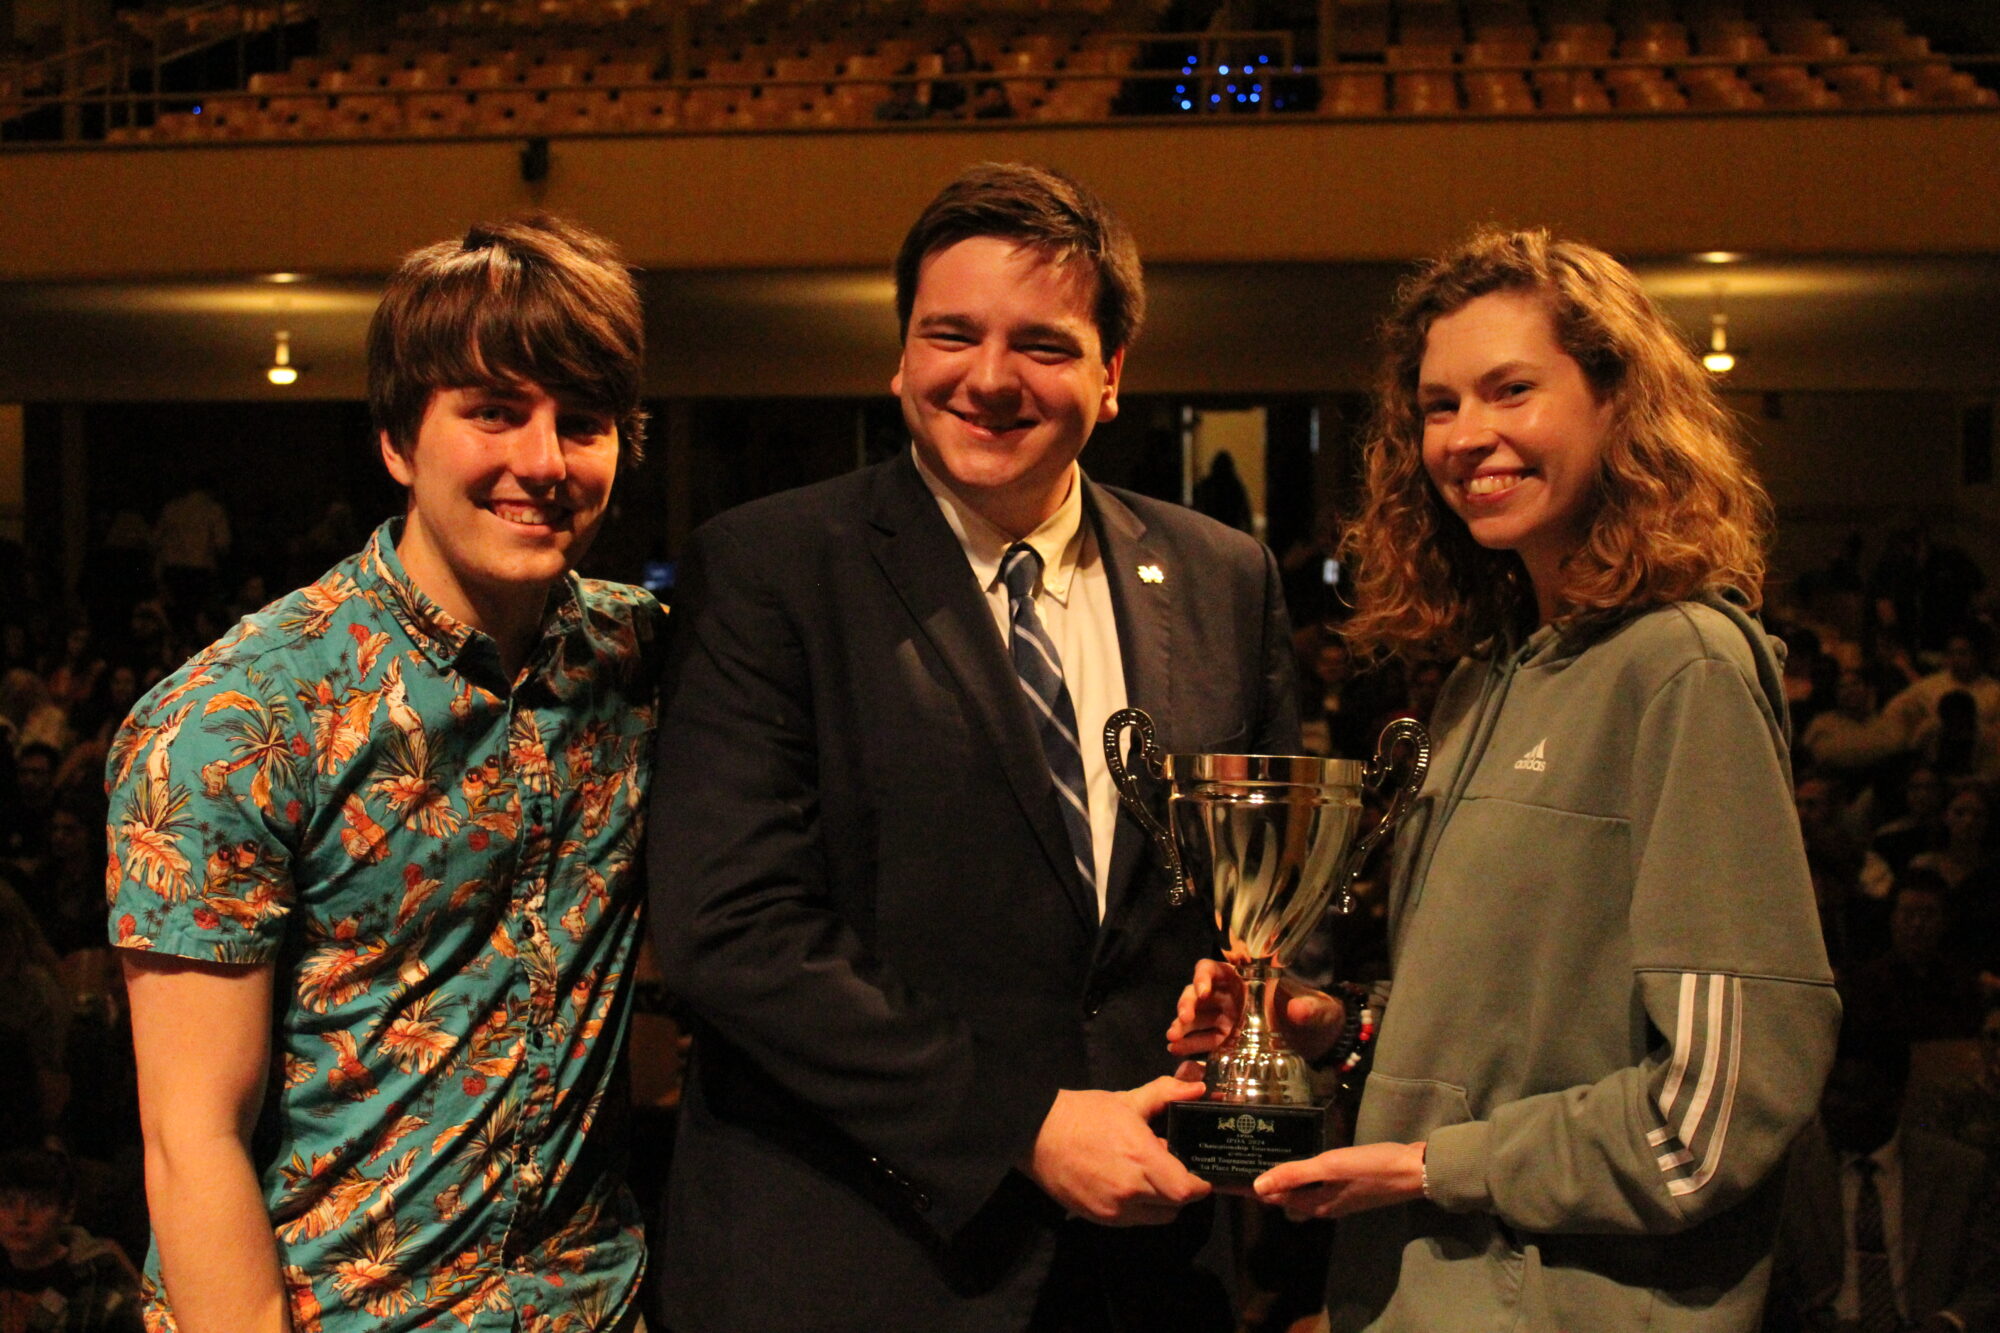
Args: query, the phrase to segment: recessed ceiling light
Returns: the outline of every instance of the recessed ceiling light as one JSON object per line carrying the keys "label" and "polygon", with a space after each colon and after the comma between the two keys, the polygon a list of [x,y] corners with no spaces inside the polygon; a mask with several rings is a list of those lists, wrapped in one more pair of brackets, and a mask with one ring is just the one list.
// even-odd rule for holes
{"label": "recessed ceiling light", "polygon": [[1722,250],[1714,250],[1699,253],[1694,257],[1701,262],[1713,264],[1728,264],[1738,262],[1745,258],[1744,253]]}
{"label": "recessed ceiling light", "polygon": [[280,271],[259,275],[258,281],[276,284],[293,284],[307,280],[308,275],[300,272]]}

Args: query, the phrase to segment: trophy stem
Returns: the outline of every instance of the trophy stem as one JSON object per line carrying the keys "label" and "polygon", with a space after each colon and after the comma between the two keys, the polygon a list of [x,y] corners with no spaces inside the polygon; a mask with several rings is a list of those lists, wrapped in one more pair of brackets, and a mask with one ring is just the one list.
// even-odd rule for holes
{"label": "trophy stem", "polygon": [[1308,1105],[1314,1101],[1309,1070],[1303,1058],[1289,1048],[1282,1038],[1275,1006],[1283,1002],[1282,969],[1270,959],[1255,959],[1238,966],[1247,992],[1238,1028],[1209,1058],[1205,1074],[1208,1099],[1256,1105]]}

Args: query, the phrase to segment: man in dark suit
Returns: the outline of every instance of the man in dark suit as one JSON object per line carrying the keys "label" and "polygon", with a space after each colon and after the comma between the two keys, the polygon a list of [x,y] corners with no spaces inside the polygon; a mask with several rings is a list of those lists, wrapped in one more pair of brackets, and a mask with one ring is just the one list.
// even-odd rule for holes
{"label": "man in dark suit", "polygon": [[1144,304],[1136,248],[1101,204],[1069,179],[1033,167],[973,167],[936,198],[906,237],[896,268],[904,347],[895,380],[914,448],[888,463],[726,513],[696,534],[687,550],[650,852],[662,966],[694,1021],[695,1039],[659,1256],[662,1321],[678,1333],[808,1330],[1227,1329],[1233,1324],[1210,1242],[1209,1190],[1167,1153],[1148,1121],[1199,1086],[1174,1080],[1163,1031],[1194,960],[1217,951],[1214,921],[1201,907],[1170,908],[1140,828],[1119,810],[1098,740],[1108,713],[1128,703],[1150,711],[1170,751],[1293,752],[1298,740],[1288,635],[1275,565],[1260,545],[1187,510],[1094,486],[1075,465],[1092,428],[1116,414],[1119,377]]}
{"label": "man in dark suit", "polygon": [[1826,1329],[1864,1333],[1911,1328],[1929,1333],[1993,1333],[2000,1328],[2000,1244],[1991,1177],[1983,1153],[1900,1120],[1909,1073],[1909,1045],[1902,1033],[1858,1026],[1850,1019],[1822,1100],[1820,1118],[1800,1135],[1789,1155],[1780,1233],[1765,1324],[1768,1333]]}

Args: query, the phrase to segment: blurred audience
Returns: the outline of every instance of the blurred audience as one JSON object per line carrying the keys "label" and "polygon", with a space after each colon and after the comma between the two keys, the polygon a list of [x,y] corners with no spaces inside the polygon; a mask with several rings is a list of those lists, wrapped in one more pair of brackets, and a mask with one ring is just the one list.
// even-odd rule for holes
{"label": "blurred audience", "polygon": [[1902,1112],[1912,1069],[1908,1037],[1884,1020],[1883,1010],[1850,1010],[1817,1121],[1801,1134],[1788,1157],[1780,1235],[1765,1323],[1767,1333],[1819,1330],[1921,1330],[1925,1333],[1973,1333],[2000,1328],[2000,1247],[1989,1168],[1982,1153],[1910,1122]]}
{"label": "blurred audience", "polygon": [[198,476],[189,487],[164,505],[154,531],[154,548],[161,584],[176,611],[189,616],[216,596],[219,570],[232,542],[228,514],[214,494],[215,482],[206,476]]}
{"label": "blurred audience", "polygon": [[1901,742],[1878,712],[1875,689],[1866,672],[1857,667],[1841,669],[1837,680],[1833,707],[1817,713],[1806,725],[1794,727],[1803,756],[1820,768],[1872,780],[1882,765],[1896,757],[1902,750]]}
{"label": "blurred audience", "polygon": [[1907,1116],[1912,1123],[1985,1153],[1990,1165],[2000,1169],[2000,1006],[1989,1006],[1984,1013],[1978,1037],[1977,1059],[1968,1069],[1952,1069],[1913,1089]]}
{"label": "blurred audience", "polygon": [[1947,890],[1935,874],[1914,868],[1897,884],[1888,918],[1889,948],[1877,956],[1852,965],[1838,976],[1845,1005],[1860,1012],[1895,1014],[1912,1039],[1969,1038],[1975,1033],[1981,1006],[1975,973],[1955,949],[1947,947]]}
{"label": "blurred audience", "polygon": [[[1906,526],[1865,578],[1866,541],[1852,538],[1827,569],[1770,592],[1765,621],[1791,646],[1785,689],[1794,711],[1796,803],[1830,955],[1849,1010],[1919,1043],[1907,1121],[1982,1154],[2000,1151],[2000,857],[1991,805],[2000,775],[2000,684],[1993,672],[1994,629],[1982,575],[1961,565],[1962,553]],[[155,527],[133,512],[100,516],[75,598],[65,602],[53,577],[17,545],[0,550],[0,832],[0,1058],[22,1075],[0,1080],[0,1150],[59,1151],[74,1183],[68,1207],[92,1232],[134,1250],[146,1244],[129,1030],[117,960],[105,941],[103,779],[113,733],[133,703],[189,650],[358,545],[358,517],[339,501],[262,569],[229,545],[229,518],[208,488],[178,496]],[[1345,572],[1327,562],[1337,531],[1325,520],[1285,558],[1307,748],[1317,754],[1365,760],[1387,720],[1430,715],[1449,663],[1356,661],[1339,629]],[[1378,882],[1363,881],[1362,911],[1315,942],[1304,968],[1363,980],[1380,972],[1385,951]],[[1987,1307],[1950,1304],[1963,1268],[1958,1250],[1909,1260],[1900,1276],[1903,1315],[1917,1327],[1943,1307],[1968,1319]],[[954,42],[923,114],[976,115],[988,88],[970,49]],[[1774,1313],[1778,1327],[1830,1327],[1824,1282],[1805,1305]],[[1319,1254],[1324,1236],[1275,1226],[1263,1228],[1265,1248]],[[1293,1312],[1270,1283],[1270,1321]],[[1814,1151],[1842,1160],[1830,1126]],[[912,76],[898,85],[914,101]]]}
{"label": "blurred audience", "polygon": [[1940,668],[1916,681],[1887,702],[1883,711],[1904,749],[1915,751],[1937,743],[1937,734],[1945,724],[1939,709],[1946,696],[1961,693],[1970,697],[1975,715],[1978,736],[1990,742],[2000,737],[2000,680],[1988,673],[1982,636],[1969,629],[1959,629],[1947,638]]}
{"label": "blurred audience", "polygon": [[[931,119],[989,119],[1010,117],[1013,113],[1004,85],[991,77],[993,67],[978,60],[969,42],[962,37],[953,37],[944,42],[938,52],[944,73],[931,79],[927,112]],[[983,74],[989,78],[970,77]]]}

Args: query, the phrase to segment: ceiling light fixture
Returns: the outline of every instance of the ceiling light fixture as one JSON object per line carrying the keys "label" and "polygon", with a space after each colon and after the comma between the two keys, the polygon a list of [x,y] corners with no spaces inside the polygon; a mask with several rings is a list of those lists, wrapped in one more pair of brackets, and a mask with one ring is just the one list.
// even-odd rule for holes
{"label": "ceiling light fixture", "polygon": [[1699,253],[1695,256],[1700,262],[1720,265],[1738,262],[1745,257],[1741,252],[1737,252],[1722,250],[1713,250]]}
{"label": "ceiling light fixture", "polygon": [[1721,375],[1729,373],[1736,365],[1736,357],[1727,349],[1727,316],[1718,309],[1712,314],[1710,349],[1702,358],[1702,365],[1711,373]]}
{"label": "ceiling light fixture", "polygon": [[272,363],[266,370],[266,377],[274,386],[287,386],[294,384],[299,377],[299,368],[292,363],[288,331],[280,330],[275,333],[275,343]]}

